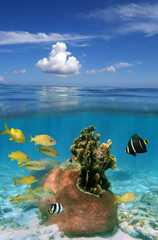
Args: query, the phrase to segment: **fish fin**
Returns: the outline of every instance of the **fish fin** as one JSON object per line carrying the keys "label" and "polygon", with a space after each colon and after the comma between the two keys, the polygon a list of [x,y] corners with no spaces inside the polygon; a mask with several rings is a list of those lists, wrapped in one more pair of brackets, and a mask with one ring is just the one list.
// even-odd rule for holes
{"label": "fish fin", "polygon": [[26,187],[30,194],[33,194],[33,190],[27,187]]}
{"label": "fish fin", "polygon": [[21,167],[25,165],[21,162],[19,166],[17,167]]}
{"label": "fish fin", "polygon": [[38,144],[38,148],[37,152],[38,152],[42,149],[41,148]]}
{"label": "fish fin", "polygon": [[148,140],[146,138],[144,141],[145,144],[148,144]]}
{"label": "fish fin", "polygon": [[35,145],[39,145],[36,143],[35,141]]}
{"label": "fish fin", "polygon": [[11,196],[9,196],[10,198],[9,202],[15,201],[15,198]]}
{"label": "fish fin", "polygon": [[30,142],[34,141],[34,139],[31,135],[30,133],[31,140],[30,141]]}
{"label": "fish fin", "polygon": [[114,204],[115,204],[121,199],[115,195],[112,195],[115,197],[115,201]]}
{"label": "fish fin", "polygon": [[17,179],[13,177],[14,181],[14,185],[15,185],[19,182],[18,181]]}
{"label": "fish fin", "polygon": [[6,123],[5,124],[5,131],[0,134],[2,135],[7,134],[11,133],[10,132]]}
{"label": "fish fin", "polygon": [[18,161],[18,164],[22,164],[22,162]]}

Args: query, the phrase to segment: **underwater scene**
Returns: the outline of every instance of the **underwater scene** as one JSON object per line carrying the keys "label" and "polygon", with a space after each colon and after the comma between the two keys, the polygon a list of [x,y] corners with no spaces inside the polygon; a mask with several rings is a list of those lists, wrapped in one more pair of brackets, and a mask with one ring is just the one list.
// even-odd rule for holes
{"label": "underwater scene", "polygon": [[22,86],[0,85],[0,239],[7,240],[44,240],[48,239],[65,240],[71,239],[124,240],[140,239],[145,240],[158,240],[158,149],[157,145],[158,129],[158,89],[98,87],[100,88],[55,87],[41,86]]}

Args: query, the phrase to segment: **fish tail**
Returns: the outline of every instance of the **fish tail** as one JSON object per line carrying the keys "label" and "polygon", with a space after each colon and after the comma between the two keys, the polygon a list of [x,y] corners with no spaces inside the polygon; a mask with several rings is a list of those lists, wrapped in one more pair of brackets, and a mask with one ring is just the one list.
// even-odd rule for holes
{"label": "fish tail", "polygon": [[17,179],[13,177],[14,181],[14,185],[15,185],[19,182],[18,181]]}
{"label": "fish tail", "polygon": [[5,131],[0,134],[2,135],[7,134],[11,133],[10,132],[6,123],[5,124]]}
{"label": "fish tail", "polygon": [[114,204],[115,204],[121,199],[115,195],[112,195],[115,197],[115,201]]}
{"label": "fish tail", "polygon": [[21,162],[18,162],[19,166],[17,167],[21,167],[25,165]]}
{"label": "fish tail", "polygon": [[35,140],[33,138],[30,133],[31,140],[29,141],[31,142]]}
{"label": "fish tail", "polygon": [[9,196],[10,198],[9,202],[15,201],[15,198],[11,196]]}
{"label": "fish tail", "polygon": [[38,152],[42,149],[41,148],[38,144],[38,148],[37,152]]}
{"label": "fish tail", "polygon": [[27,187],[26,187],[30,194],[33,194],[33,190]]}
{"label": "fish tail", "polygon": [[146,138],[144,141],[145,144],[148,144],[148,140]]}

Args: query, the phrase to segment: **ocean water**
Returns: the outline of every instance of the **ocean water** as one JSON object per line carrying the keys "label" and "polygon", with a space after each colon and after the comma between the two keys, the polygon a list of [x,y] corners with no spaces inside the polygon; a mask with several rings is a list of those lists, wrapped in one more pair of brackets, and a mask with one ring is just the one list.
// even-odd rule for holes
{"label": "ocean water", "polygon": [[[113,170],[109,169],[106,173],[112,185],[113,186],[109,189],[119,196],[128,192],[133,192],[138,196],[135,200],[129,203],[119,203],[118,217],[119,221],[114,232],[109,235],[94,235],[89,239],[107,239],[158,239],[158,149],[157,145],[158,129],[158,89],[149,89],[101,87],[97,89],[91,88],[63,87],[29,86],[18,86],[0,85],[0,134],[5,130],[5,122],[10,130],[12,128],[21,129],[26,137],[26,143],[15,143],[9,140],[9,135],[0,135],[0,234],[0,239],[70,239],[63,235],[55,228],[46,230],[43,225],[39,225],[38,205],[20,204],[13,202],[9,202],[9,196],[16,196],[20,194],[26,193],[26,185],[14,185],[13,177],[19,178],[28,175],[28,170],[18,167],[17,161],[11,161],[8,156],[11,152],[19,150],[29,155],[32,160],[41,160],[50,158],[40,152],[37,152],[38,148],[30,140],[30,134],[33,136],[43,134],[47,134],[53,137],[57,143],[54,147],[60,156],[53,159],[62,163],[71,157],[70,147],[73,143],[73,140],[80,135],[80,131],[86,127],[94,125],[97,133],[101,135],[100,142],[107,142],[108,138],[112,140],[111,154],[115,156],[117,168]],[[125,152],[126,147],[131,136],[136,133],[144,139],[148,138],[147,153],[139,154],[135,157]]]}

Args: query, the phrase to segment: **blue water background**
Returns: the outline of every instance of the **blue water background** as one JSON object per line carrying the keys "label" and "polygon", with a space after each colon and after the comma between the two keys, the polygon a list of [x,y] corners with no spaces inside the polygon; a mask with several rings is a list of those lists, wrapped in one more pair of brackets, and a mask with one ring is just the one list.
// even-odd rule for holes
{"label": "blue water background", "polygon": [[[71,156],[70,148],[75,138],[79,136],[81,130],[90,125],[94,125],[97,133],[101,134],[101,142],[105,142],[110,138],[112,141],[111,153],[116,157],[117,168],[127,171],[131,169],[139,172],[144,171],[150,174],[157,174],[158,164],[158,149],[157,145],[158,127],[158,89],[131,89],[106,87],[97,89],[90,89],[92,88],[82,89],[71,87],[13,86],[0,85],[0,132],[4,131],[5,121],[9,128],[17,128],[22,130],[27,138],[26,143],[22,144],[14,142],[9,140],[9,135],[0,136],[0,163],[13,169],[17,169],[17,162],[11,162],[7,154],[17,150],[23,151],[34,160],[44,159],[48,157],[40,152],[37,154],[37,146],[30,142],[30,134],[33,136],[41,134],[47,134],[53,137],[57,143],[54,147],[59,154],[58,160],[63,162]],[[149,142],[147,146],[147,153],[139,154],[135,157],[124,152],[130,137],[135,133],[139,134],[143,139],[147,138]]]}

